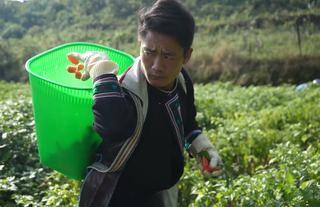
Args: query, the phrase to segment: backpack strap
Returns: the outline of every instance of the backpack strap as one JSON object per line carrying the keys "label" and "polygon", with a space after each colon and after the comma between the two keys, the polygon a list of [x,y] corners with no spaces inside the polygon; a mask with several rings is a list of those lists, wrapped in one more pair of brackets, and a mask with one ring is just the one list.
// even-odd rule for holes
{"label": "backpack strap", "polygon": [[186,81],[184,77],[183,72],[180,72],[178,78],[178,83],[180,83],[185,93],[186,95],[187,93],[187,88]]}
{"label": "backpack strap", "polygon": [[98,171],[103,173],[120,171],[124,166],[127,161],[130,157],[136,147],[140,137],[143,126],[144,120],[143,118],[142,107],[140,99],[134,94],[129,91],[129,93],[131,96],[135,104],[137,111],[137,124],[134,132],[132,136],[126,140],[120,149],[116,157],[113,161],[109,167],[105,165],[100,162],[96,162],[89,166],[88,168],[90,169],[94,169]]}

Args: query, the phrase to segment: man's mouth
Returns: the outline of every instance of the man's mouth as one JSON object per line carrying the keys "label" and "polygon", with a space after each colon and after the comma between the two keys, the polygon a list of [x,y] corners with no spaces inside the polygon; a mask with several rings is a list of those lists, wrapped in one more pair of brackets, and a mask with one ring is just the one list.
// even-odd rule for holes
{"label": "man's mouth", "polygon": [[161,76],[149,74],[149,79],[155,80],[159,80],[164,79],[164,76]]}

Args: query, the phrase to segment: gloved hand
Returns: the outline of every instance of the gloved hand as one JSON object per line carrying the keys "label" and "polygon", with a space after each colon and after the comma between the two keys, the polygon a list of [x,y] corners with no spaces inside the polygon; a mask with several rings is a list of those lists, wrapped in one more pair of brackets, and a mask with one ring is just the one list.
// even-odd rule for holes
{"label": "gloved hand", "polygon": [[201,134],[191,143],[190,150],[192,155],[194,155],[197,159],[200,165],[200,167],[204,175],[206,175],[219,176],[222,172],[222,161],[220,157],[214,147],[210,141],[205,135]]}
{"label": "gloved hand", "polygon": [[[67,54],[67,57],[70,62],[76,65],[76,67],[72,66],[68,66],[68,71],[71,73],[75,73],[77,78],[82,80],[86,80],[90,78],[90,77],[94,79],[95,78],[103,74],[112,74],[116,75],[118,71],[119,67],[115,62],[111,61],[105,53],[101,52],[92,51],[88,51],[82,54],[74,52],[70,53]],[[84,73],[80,74],[80,70],[84,69]],[[79,63],[79,61],[81,61],[85,63],[83,64]]]}

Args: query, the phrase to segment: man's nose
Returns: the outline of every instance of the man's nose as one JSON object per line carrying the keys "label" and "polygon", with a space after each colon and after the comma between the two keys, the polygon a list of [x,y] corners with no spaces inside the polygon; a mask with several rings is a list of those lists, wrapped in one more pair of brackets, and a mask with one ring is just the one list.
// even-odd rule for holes
{"label": "man's nose", "polygon": [[153,62],[152,69],[158,72],[162,72],[161,71],[163,67],[163,61],[161,55],[157,55],[154,60]]}

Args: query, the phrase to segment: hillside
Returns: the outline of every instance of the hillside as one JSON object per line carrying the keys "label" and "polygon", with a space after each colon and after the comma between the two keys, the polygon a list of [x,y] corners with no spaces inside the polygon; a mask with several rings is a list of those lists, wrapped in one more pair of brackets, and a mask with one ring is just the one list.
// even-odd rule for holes
{"label": "hillside", "polygon": [[[230,81],[243,85],[256,84],[267,84],[278,85],[284,83],[296,84],[320,77],[320,5],[319,1],[290,0],[286,1],[280,0],[186,0],[185,4],[195,16],[197,27],[197,31],[194,43],[195,53],[188,66],[189,71],[196,82],[211,82],[215,80]],[[23,2],[3,0],[0,3],[0,56],[5,58],[0,59],[0,79],[18,81],[26,81],[27,77],[23,65],[27,59],[43,51],[63,43],[74,41],[85,41],[99,43],[122,50],[137,56],[138,52],[136,38],[137,12],[146,5],[150,5],[154,1],[148,0],[95,0],[91,1],[79,0],[44,0],[40,1],[30,0]]]}

